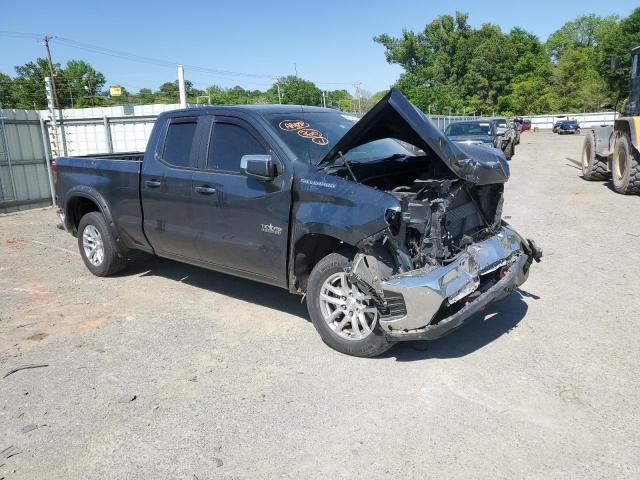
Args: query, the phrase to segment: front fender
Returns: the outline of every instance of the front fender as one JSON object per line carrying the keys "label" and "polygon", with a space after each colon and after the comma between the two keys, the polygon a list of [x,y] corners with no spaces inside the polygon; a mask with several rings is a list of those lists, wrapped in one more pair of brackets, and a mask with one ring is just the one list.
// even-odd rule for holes
{"label": "front fender", "polygon": [[293,187],[294,201],[292,216],[292,245],[305,234],[321,234],[330,236],[354,246],[362,240],[386,228],[385,212],[389,209],[400,210],[399,202],[390,194],[339,177],[316,173],[309,173],[299,178],[295,178]]}

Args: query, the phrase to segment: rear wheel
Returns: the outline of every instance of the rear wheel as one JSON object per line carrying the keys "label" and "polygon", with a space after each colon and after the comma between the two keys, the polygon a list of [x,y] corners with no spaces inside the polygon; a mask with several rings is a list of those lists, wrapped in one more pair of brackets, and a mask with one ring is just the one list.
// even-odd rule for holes
{"label": "rear wheel", "polygon": [[588,134],[585,138],[583,145],[582,156],[582,168],[583,178],[590,181],[597,181],[606,180],[609,174],[606,160],[604,160],[595,153],[595,140],[593,134]]}
{"label": "rear wheel", "polygon": [[127,258],[120,257],[115,246],[115,242],[102,214],[98,212],[90,212],[83,216],[79,223],[77,236],[80,253],[87,268],[96,276],[105,277],[116,273],[121,270],[127,265]]}
{"label": "rear wheel", "polygon": [[390,348],[393,344],[384,333],[379,324],[379,313],[371,297],[359,289],[357,285],[351,283],[345,271],[351,266],[352,256],[344,252],[330,254],[323,258],[314,268],[309,278],[307,293],[307,307],[314,326],[325,343],[335,350],[350,355],[361,357],[375,357]]}
{"label": "rear wheel", "polygon": [[623,194],[640,194],[640,160],[638,152],[634,151],[628,136],[623,134],[616,139],[612,164],[612,174],[613,184],[616,191]]}

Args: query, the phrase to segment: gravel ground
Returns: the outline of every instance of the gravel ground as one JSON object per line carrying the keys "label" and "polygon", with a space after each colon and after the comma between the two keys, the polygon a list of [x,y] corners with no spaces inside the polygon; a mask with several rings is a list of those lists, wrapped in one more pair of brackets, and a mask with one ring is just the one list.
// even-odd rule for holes
{"label": "gravel ground", "polygon": [[[161,259],[142,258],[116,278],[95,278],[84,268],[73,237],[55,228],[56,219],[51,208],[0,217],[0,479],[133,478],[152,479],[355,478],[638,478],[640,474],[640,425],[639,350],[640,197],[622,197],[603,184],[582,181],[578,161],[582,138],[526,132],[512,162],[512,179],[507,185],[505,215],[520,232],[535,239],[545,252],[543,264],[535,265],[523,290],[491,306],[467,326],[438,341],[401,344],[378,359],[357,359],[333,352],[320,341],[299,298],[279,289]],[[48,364],[3,377],[12,368],[30,364]]]}

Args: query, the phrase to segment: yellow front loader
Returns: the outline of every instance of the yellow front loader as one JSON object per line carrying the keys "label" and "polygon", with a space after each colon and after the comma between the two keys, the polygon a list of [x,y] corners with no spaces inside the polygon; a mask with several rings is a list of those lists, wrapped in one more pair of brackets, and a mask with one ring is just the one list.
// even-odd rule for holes
{"label": "yellow front loader", "polygon": [[585,139],[582,154],[582,167],[583,177],[587,180],[607,180],[611,176],[614,188],[618,192],[624,194],[640,194],[640,45],[632,49],[631,84],[630,93],[621,110],[622,115],[616,119],[613,126],[592,127]]}

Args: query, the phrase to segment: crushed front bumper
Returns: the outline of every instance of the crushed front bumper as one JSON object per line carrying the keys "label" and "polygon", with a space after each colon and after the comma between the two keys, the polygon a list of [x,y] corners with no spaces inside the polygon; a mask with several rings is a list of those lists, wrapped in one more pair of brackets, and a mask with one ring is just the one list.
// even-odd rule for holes
{"label": "crushed front bumper", "polygon": [[[542,254],[533,243],[522,238],[508,226],[502,226],[497,234],[483,241],[470,246],[452,262],[444,266],[419,269],[392,277],[382,283],[382,287],[386,295],[397,297],[401,295],[404,300],[406,313],[401,316],[381,318],[379,323],[387,335],[397,340],[428,340],[438,338],[458,327],[488,304],[509,294],[527,280],[529,267],[535,258],[538,262]],[[437,315],[443,311],[453,311],[449,316]]]}

